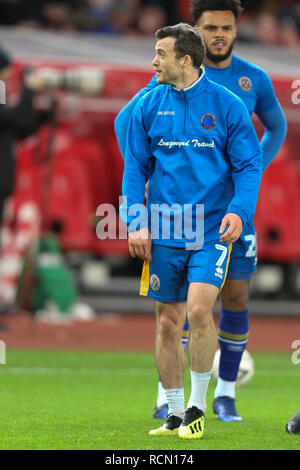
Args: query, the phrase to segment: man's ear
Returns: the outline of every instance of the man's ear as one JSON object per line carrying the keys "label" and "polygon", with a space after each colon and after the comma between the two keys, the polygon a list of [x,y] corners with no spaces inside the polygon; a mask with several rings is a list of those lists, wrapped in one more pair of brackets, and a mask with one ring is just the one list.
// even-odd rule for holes
{"label": "man's ear", "polygon": [[181,65],[182,67],[186,67],[192,65],[192,60],[190,55],[187,54],[185,55],[181,58]]}
{"label": "man's ear", "polygon": [[236,40],[237,37],[237,26],[235,23],[234,30],[234,36]]}

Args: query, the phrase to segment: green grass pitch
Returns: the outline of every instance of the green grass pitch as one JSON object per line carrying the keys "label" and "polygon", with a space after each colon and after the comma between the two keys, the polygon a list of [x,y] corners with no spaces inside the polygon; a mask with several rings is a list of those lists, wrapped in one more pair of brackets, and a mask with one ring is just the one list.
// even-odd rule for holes
{"label": "green grass pitch", "polygon": [[[40,351],[8,350],[7,355],[7,365],[0,365],[0,449],[88,449],[111,450],[202,450],[208,449],[295,450],[300,448],[300,435],[288,435],[285,431],[285,425],[290,416],[300,408],[300,365],[292,365],[290,353],[253,353],[256,369],[255,376],[248,385],[237,389],[237,406],[244,419],[242,423],[224,423],[216,419],[211,410],[214,383],[211,379],[208,395],[207,424],[203,439],[196,441],[181,440],[177,437],[149,437],[148,431],[162,422],[151,418],[156,396],[157,380],[153,353],[141,353],[86,351]],[[189,374],[186,374],[186,400],[189,393]]]}

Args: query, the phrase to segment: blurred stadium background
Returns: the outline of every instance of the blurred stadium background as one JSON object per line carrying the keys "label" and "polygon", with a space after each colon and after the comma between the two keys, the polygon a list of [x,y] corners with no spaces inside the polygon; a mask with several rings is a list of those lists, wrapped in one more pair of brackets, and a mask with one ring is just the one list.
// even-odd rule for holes
{"label": "blurred stadium background", "polygon": [[[152,76],[153,34],[158,27],[180,21],[191,21],[188,1],[126,0],[96,0],[42,1],[0,0],[0,45],[13,56],[14,75],[7,89],[7,103],[15,101],[22,89],[24,73],[29,69],[43,69],[51,86],[36,97],[36,106],[41,109],[53,94],[57,102],[54,122],[42,127],[37,134],[17,144],[17,169],[15,189],[3,222],[0,288],[3,299],[3,329],[0,334],[12,346],[27,345],[68,347],[68,334],[65,329],[53,330],[53,339],[38,325],[33,329],[29,317],[20,313],[42,311],[44,320],[68,319],[70,311],[81,320],[94,320],[100,328],[92,330],[81,324],[79,329],[72,330],[80,347],[101,347],[110,349],[114,336],[119,346],[123,335],[129,338],[127,347],[133,346],[129,329],[141,322],[138,347],[154,348],[153,326],[154,321],[152,300],[137,297],[141,263],[129,258],[126,240],[99,240],[95,230],[99,221],[95,211],[100,204],[111,203],[118,210],[123,164],[112,126],[116,115],[138,90],[146,85]],[[270,328],[274,348],[290,349],[292,340],[300,336],[300,95],[297,91],[300,87],[300,2],[291,0],[249,1],[242,2],[246,11],[241,21],[235,53],[264,68],[270,75],[288,122],[288,136],[278,156],[264,175],[256,215],[258,242],[258,270],[251,280],[250,312],[258,323],[251,337],[259,336],[262,327]],[[39,218],[42,223],[42,233],[54,233],[60,244],[50,241],[46,248],[36,256],[34,241]],[[44,292],[33,301],[32,292],[34,275],[41,275],[48,287],[52,283],[47,296]],[[46,274],[42,268],[63,264],[70,276]],[[7,314],[6,305],[18,303],[18,313]],[[263,129],[254,117],[253,122],[260,136]],[[118,335],[113,325],[128,333]],[[26,331],[30,338],[29,343],[24,340]],[[261,349],[267,337],[261,336]]]}

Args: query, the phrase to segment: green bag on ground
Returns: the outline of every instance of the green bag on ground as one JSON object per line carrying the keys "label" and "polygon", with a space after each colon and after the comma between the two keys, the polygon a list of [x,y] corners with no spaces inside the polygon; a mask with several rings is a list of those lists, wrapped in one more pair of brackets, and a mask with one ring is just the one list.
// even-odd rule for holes
{"label": "green bag on ground", "polygon": [[47,309],[48,304],[55,305],[56,309],[61,313],[68,313],[76,302],[77,298],[77,291],[72,273],[65,263],[57,238],[52,233],[44,235],[41,239],[33,241],[25,259],[23,272],[21,277],[19,289],[19,302],[22,307],[29,308],[34,311]]}
{"label": "green bag on ground", "polygon": [[57,240],[55,236],[51,234],[45,236],[40,240],[39,251],[37,256],[36,277],[36,283],[33,298],[33,310],[44,310],[49,302],[56,305],[57,309],[62,313],[68,313],[75,303],[77,298],[77,292],[72,273],[65,263]]}

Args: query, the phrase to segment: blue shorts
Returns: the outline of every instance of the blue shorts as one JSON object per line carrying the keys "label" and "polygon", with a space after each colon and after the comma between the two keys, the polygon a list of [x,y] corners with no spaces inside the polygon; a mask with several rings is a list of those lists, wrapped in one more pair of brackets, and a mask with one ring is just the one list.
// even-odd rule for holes
{"label": "blue shorts", "polygon": [[158,301],[165,302],[186,302],[189,283],[200,282],[214,285],[221,289],[226,279],[232,244],[216,242],[209,242],[200,250],[187,250],[183,248],[178,248],[162,246],[153,244],[152,249],[152,261],[144,263],[143,271],[141,280],[140,295],[148,296]]}
{"label": "blue shorts", "polygon": [[251,220],[249,223],[245,225],[244,229],[240,237],[232,246],[232,250],[230,258],[230,262],[228,270],[227,279],[232,280],[245,280],[250,279],[252,273],[256,271],[257,259],[257,254],[256,235],[253,223]]}

